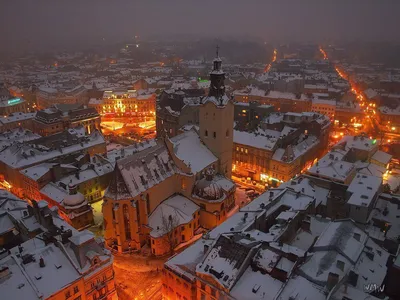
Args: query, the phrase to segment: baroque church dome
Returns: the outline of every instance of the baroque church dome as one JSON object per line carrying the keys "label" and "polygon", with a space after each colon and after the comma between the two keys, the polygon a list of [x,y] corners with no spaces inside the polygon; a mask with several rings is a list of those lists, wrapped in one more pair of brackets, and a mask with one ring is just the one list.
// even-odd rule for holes
{"label": "baroque church dome", "polygon": [[69,188],[69,192],[70,192],[63,200],[63,204],[65,208],[69,209],[74,208],[81,205],[86,204],[86,201],[82,193],[77,192],[77,189],[75,185],[71,185],[70,183]]}
{"label": "baroque church dome", "polygon": [[205,177],[197,181],[194,188],[194,194],[199,197],[208,200],[218,200],[224,197],[224,191],[223,189],[218,183],[213,180],[214,178],[214,170],[210,168],[206,172]]}

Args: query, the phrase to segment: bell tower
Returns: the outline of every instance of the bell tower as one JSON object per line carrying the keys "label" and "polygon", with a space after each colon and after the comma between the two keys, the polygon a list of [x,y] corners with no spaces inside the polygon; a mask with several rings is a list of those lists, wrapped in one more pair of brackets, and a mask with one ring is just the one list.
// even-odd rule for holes
{"label": "bell tower", "polygon": [[211,73],[210,74],[210,80],[211,82],[209,90],[209,97],[214,97],[219,100],[225,95],[225,85],[224,87],[225,74],[222,69],[222,61],[220,57],[219,56],[219,46],[217,46],[216,49],[216,57],[213,61],[213,69]]}
{"label": "bell tower", "polygon": [[219,55],[219,48],[217,45],[216,57],[213,61],[213,68],[210,74],[210,82],[211,80],[208,96],[202,99],[202,104],[199,111],[199,124],[200,138],[219,160],[217,172],[231,178],[232,161],[233,141],[234,104],[233,104],[225,93],[225,86],[224,82],[225,78],[225,74],[222,68],[222,61]]}

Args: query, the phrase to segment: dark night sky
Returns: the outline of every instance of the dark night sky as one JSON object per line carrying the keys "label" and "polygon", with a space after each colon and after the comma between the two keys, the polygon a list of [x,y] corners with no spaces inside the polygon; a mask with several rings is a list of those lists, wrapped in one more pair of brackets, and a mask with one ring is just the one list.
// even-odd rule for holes
{"label": "dark night sky", "polygon": [[85,45],[101,41],[103,37],[108,41],[116,41],[131,37],[137,34],[144,38],[154,35],[185,35],[219,37],[236,37],[249,36],[260,37],[268,41],[326,41],[337,40],[400,41],[398,30],[400,23],[398,15],[400,8],[400,1],[396,0],[278,0],[213,0],[194,1],[190,0],[107,0],[54,0],[50,1],[32,0],[0,0],[0,33],[3,50],[30,47],[50,48],[61,46]]}

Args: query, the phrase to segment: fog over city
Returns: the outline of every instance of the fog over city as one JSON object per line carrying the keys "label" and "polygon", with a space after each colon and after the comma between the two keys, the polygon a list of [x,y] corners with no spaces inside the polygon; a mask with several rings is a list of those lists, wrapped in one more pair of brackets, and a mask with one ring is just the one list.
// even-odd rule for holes
{"label": "fog over city", "polygon": [[309,0],[305,1],[245,1],[241,0],[221,1],[184,1],[180,0],[124,1],[22,1],[1,1],[0,6],[0,33],[3,51],[27,48],[42,50],[55,47],[78,48],[97,44],[115,42],[139,35],[143,38],[176,37],[190,36],[199,37],[230,37],[234,38],[253,37],[265,39],[269,42],[318,41],[399,41],[397,30],[399,23],[397,13],[400,9],[400,1],[394,1],[330,1]]}

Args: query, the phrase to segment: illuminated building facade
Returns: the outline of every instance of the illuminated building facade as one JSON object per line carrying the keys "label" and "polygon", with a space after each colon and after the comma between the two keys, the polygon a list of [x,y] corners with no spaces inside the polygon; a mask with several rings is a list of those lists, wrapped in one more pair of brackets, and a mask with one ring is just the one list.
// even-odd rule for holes
{"label": "illuminated building facade", "polygon": [[77,155],[77,156],[87,154],[92,157],[96,154],[106,154],[106,144],[103,136],[97,130],[86,136],[83,128],[75,128],[61,133],[24,142],[25,143],[14,143],[4,149],[0,154],[0,172],[1,178],[5,180],[12,192],[20,197],[24,197],[24,185],[20,171],[43,163]]}
{"label": "illuminated building facade", "polygon": [[25,101],[23,98],[19,97],[15,98],[11,98],[0,101],[0,115],[5,116],[7,116],[13,113],[20,112],[26,112],[26,108]]}
{"label": "illuminated building facade", "polygon": [[47,136],[61,132],[67,129],[83,126],[88,134],[96,130],[100,130],[100,126],[101,118],[99,114],[95,109],[78,104],[56,104],[49,108],[38,111],[34,120],[34,131],[43,136]]}
{"label": "illuminated building facade", "polygon": [[156,94],[140,94],[135,90],[115,90],[113,91],[105,91],[102,99],[89,99],[89,107],[94,107],[97,111],[103,115],[124,116],[154,117],[156,108]]}
{"label": "illuminated building facade", "polygon": [[234,100],[237,102],[242,102],[246,103],[253,102],[257,102],[262,105],[270,105],[275,107],[275,111],[286,112],[298,112],[298,113],[311,111],[312,102],[310,98],[304,94],[296,94],[287,92],[271,91],[266,91],[254,88],[252,89],[247,89],[236,91],[234,93]]}
{"label": "illuminated building facade", "polygon": [[331,123],[328,117],[315,113],[289,113],[283,114],[275,113],[266,118],[260,129],[254,133],[234,130],[233,161],[232,171],[235,175],[251,181],[262,181],[269,185],[276,185],[281,182],[289,180],[310,166],[328,146],[329,131],[331,127]]}

